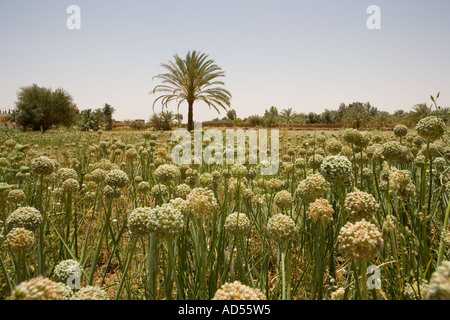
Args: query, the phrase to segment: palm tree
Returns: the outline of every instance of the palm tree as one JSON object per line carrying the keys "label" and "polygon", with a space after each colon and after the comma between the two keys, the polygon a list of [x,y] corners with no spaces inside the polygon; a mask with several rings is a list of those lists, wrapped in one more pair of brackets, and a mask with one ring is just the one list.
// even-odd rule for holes
{"label": "palm tree", "polygon": [[374,124],[377,129],[380,130],[384,128],[386,126],[393,123],[393,116],[391,116],[389,112],[383,111],[379,111],[373,119]]}
{"label": "palm tree", "polygon": [[216,65],[214,61],[209,59],[208,55],[195,51],[192,52],[188,52],[184,60],[177,55],[174,55],[174,61],[160,65],[168,72],[154,77],[162,80],[162,84],[155,87],[151,93],[155,94],[159,92],[163,93],[153,102],[153,110],[157,101],[161,102],[162,108],[167,107],[168,103],[173,101],[177,102],[177,111],[183,102],[187,102],[188,106],[188,131],[194,130],[193,113],[193,109],[195,101],[202,101],[208,105],[210,109],[213,108],[220,114],[219,107],[226,110],[230,105],[231,95],[226,89],[222,88],[225,83],[216,79],[226,76],[220,67]]}
{"label": "palm tree", "polygon": [[439,107],[438,111],[437,112],[438,117],[442,118],[445,121],[443,122],[449,123],[450,119],[450,108],[448,107]]}
{"label": "palm tree", "polygon": [[281,117],[282,122],[289,124],[296,121],[298,118],[298,114],[291,108],[287,108],[289,109],[283,109],[280,114],[280,119]]}
{"label": "palm tree", "polygon": [[172,127],[175,119],[175,114],[171,111],[166,111],[161,113],[162,122],[163,130],[171,130]]}
{"label": "palm tree", "polygon": [[80,126],[82,131],[95,131],[99,130],[99,119],[98,114],[93,111],[91,110],[93,109],[88,109],[81,111],[81,121]]}
{"label": "palm tree", "polygon": [[426,103],[421,103],[423,104],[418,104],[413,107],[413,111],[412,111],[407,115],[406,120],[412,125],[416,125],[420,120],[424,118],[432,115],[432,108],[428,107]]}
{"label": "palm tree", "polygon": [[397,119],[395,120],[400,121],[404,119],[407,115],[407,114],[404,110],[400,109],[398,110],[396,110],[393,114],[393,116]]}
{"label": "palm tree", "polygon": [[367,108],[360,104],[361,105],[356,105],[351,107],[346,110],[341,120],[342,123],[353,128],[359,129],[370,121],[373,117],[367,113]]}

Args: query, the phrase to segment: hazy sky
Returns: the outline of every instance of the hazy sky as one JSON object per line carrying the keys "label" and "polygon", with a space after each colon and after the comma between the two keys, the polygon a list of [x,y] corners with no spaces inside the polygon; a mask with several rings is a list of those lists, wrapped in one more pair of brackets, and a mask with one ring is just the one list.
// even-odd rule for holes
{"label": "hazy sky", "polygon": [[[66,89],[73,97],[79,109],[98,108],[109,102],[116,110],[114,117],[118,120],[131,119],[147,119],[151,116],[154,97],[148,94],[157,83],[152,77],[164,71],[159,64],[169,61],[176,52],[183,57],[189,50],[199,50],[209,54],[226,73],[225,86],[233,94],[232,105],[239,117],[260,114],[273,105],[281,109],[291,107],[298,112],[322,112],[325,108],[336,109],[341,102],[369,101],[380,110],[410,109],[414,104],[431,101],[429,96],[441,91],[440,105],[450,107],[450,0],[372,0],[308,0],[229,0],[225,1],[207,0],[116,1],[110,0],[42,0],[38,1],[0,0],[0,110],[14,106],[18,88],[35,83],[41,86]],[[81,30],[69,30],[65,23],[69,16],[66,12],[68,5],[78,5],[81,9]],[[381,30],[369,30],[365,24],[369,16],[366,12],[369,5],[378,5],[381,9]],[[195,119],[207,120],[217,116],[216,112],[197,103]]]}

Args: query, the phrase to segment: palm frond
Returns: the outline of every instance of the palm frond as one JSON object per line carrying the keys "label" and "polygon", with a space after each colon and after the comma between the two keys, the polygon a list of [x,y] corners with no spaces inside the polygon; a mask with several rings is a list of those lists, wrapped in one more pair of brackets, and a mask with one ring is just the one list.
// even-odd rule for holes
{"label": "palm frond", "polygon": [[166,73],[162,73],[152,78],[161,80],[161,84],[154,87],[150,94],[161,94],[153,103],[153,111],[157,102],[161,103],[162,109],[167,108],[169,103],[175,102],[178,110],[185,101],[188,104],[192,104],[196,101],[201,101],[220,113],[219,108],[227,109],[231,105],[230,101],[232,96],[230,92],[222,87],[226,84],[218,78],[225,77],[225,73],[220,67],[216,65],[214,60],[209,59],[209,55],[195,51],[187,53],[184,60],[179,55],[174,55],[173,60],[160,65],[166,70]]}

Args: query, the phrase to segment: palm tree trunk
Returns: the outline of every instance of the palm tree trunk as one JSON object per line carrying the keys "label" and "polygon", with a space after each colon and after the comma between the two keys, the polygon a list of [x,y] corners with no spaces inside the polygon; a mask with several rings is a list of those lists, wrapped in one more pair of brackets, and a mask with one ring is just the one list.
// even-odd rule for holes
{"label": "palm tree trunk", "polygon": [[194,130],[193,112],[193,108],[194,102],[192,101],[193,102],[188,102],[189,106],[188,107],[188,131],[190,132]]}

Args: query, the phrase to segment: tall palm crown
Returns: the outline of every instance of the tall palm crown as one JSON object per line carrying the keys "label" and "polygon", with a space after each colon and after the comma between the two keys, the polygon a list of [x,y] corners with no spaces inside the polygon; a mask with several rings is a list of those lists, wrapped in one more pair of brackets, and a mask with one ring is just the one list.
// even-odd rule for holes
{"label": "tall palm crown", "polygon": [[151,93],[155,94],[162,93],[153,103],[153,109],[159,100],[163,108],[173,101],[177,102],[177,107],[178,111],[183,102],[187,102],[188,106],[188,130],[193,131],[193,107],[195,101],[202,101],[208,105],[210,109],[213,108],[220,114],[219,107],[225,109],[230,106],[231,94],[225,89],[221,87],[225,83],[217,79],[226,76],[220,67],[216,65],[214,61],[209,59],[208,55],[195,51],[188,52],[184,60],[177,55],[174,55],[174,61],[171,61],[167,64],[160,65],[167,70],[167,73],[161,74],[154,77],[162,80],[162,84],[155,87]]}
{"label": "tall palm crown", "polygon": [[410,124],[415,126],[420,120],[427,117],[432,115],[433,111],[431,107],[427,106],[426,102],[421,104],[418,104],[414,106],[412,111],[406,116],[406,119]]}
{"label": "tall palm crown", "polygon": [[291,108],[287,108],[289,109],[283,109],[281,112],[280,116],[283,122],[289,124],[296,121],[299,118],[297,113]]}

